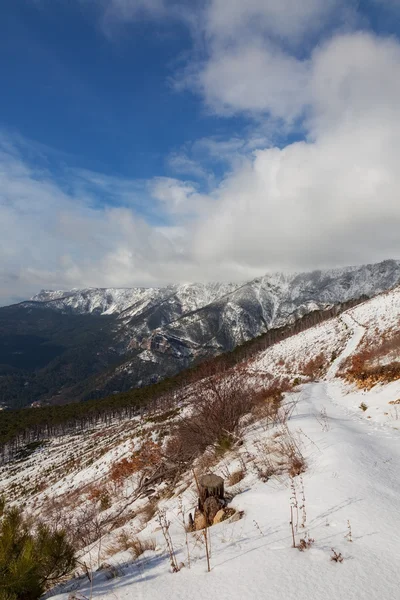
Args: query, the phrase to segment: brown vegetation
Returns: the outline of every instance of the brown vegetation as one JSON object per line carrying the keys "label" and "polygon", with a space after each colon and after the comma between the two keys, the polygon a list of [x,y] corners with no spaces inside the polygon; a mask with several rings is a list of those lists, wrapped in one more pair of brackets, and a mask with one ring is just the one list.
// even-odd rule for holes
{"label": "brown vegetation", "polygon": [[214,453],[220,454],[241,442],[242,418],[251,412],[257,413],[257,406],[264,416],[275,420],[281,402],[282,394],[288,387],[284,382],[281,387],[275,383],[271,387],[261,391],[257,391],[245,385],[243,378],[237,375],[224,379],[214,378],[209,380],[199,389],[195,407],[192,415],[182,419],[178,423],[172,436],[167,442],[165,452],[167,459],[175,464],[186,466],[202,455],[210,447],[214,448]]}
{"label": "brown vegetation", "polygon": [[142,470],[147,467],[156,467],[161,463],[162,457],[161,449],[159,445],[152,441],[146,441],[140,450],[133,453],[130,458],[124,458],[113,465],[110,471],[110,480],[116,484],[121,485],[124,479]]}
{"label": "brown vegetation", "polygon": [[[395,380],[400,379],[400,363],[397,359],[398,354],[400,350],[400,333],[397,332],[389,337],[384,335],[374,346],[368,346],[363,348],[348,361],[346,370],[343,375],[347,381],[354,383],[360,388],[365,389],[370,389],[378,383],[388,383]],[[392,358],[397,358],[394,360],[389,360]]]}
{"label": "brown vegetation", "polygon": [[134,559],[136,559],[143,555],[146,550],[156,551],[156,542],[154,539],[150,538],[143,540],[134,535],[131,534],[124,529],[118,536],[116,543],[111,544],[107,547],[108,555],[111,556],[121,551],[129,551]]}
{"label": "brown vegetation", "polygon": [[307,362],[299,366],[299,372],[310,379],[310,380],[314,380],[323,375],[325,369],[327,365],[327,361],[325,355],[321,353],[313,358],[312,358]]}
{"label": "brown vegetation", "polygon": [[239,469],[239,470],[233,472],[229,477],[228,482],[229,486],[233,486],[239,483],[245,477],[245,473],[243,469]]}

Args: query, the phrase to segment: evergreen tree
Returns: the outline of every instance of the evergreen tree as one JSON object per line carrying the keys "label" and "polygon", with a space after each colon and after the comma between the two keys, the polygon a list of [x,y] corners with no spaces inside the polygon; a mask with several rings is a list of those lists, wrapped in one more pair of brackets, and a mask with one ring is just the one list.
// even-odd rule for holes
{"label": "evergreen tree", "polygon": [[21,512],[17,508],[12,508],[5,513],[0,526],[0,600],[37,600],[49,586],[56,583],[63,576],[69,573],[75,565],[74,550],[67,540],[64,531],[53,531],[41,522],[36,526],[24,519]]}

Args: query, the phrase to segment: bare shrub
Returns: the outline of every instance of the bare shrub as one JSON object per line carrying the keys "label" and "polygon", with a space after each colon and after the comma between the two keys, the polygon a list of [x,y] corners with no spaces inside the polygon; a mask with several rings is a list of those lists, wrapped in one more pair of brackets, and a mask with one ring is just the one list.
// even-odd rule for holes
{"label": "bare shrub", "polygon": [[[343,375],[348,381],[353,382],[360,388],[369,389],[378,383],[387,383],[396,380],[400,378],[400,363],[397,359],[400,348],[400,333],[396,331],[389,336],[382,336],[380,340],[376,340],[373,346],[365,346],[350,358],[345,365],[345,371]],[[395,360],[390,361],[391,357]]]}
{"label": "bare shrub", "polygon": [[299,370],[300,373],[312,380],[317,378],[322,375],[327,365],[327,360],[324,354],[321,353],[314,358],[311,358],[307,363],[300,365]]}
{"label": "bare shrub", "polygon": [[282,435],[275,439],[275,445],[277,453],[284,458],[287,464],[287,468],[290,478],[297,476],[306,471],[306,462],[304,457],[301,452],[300,447],[288,427],[286,425],[282,427]]}
{"label": "bare shrub", "polygon": [[335,548],[331,548],[332,555],[331,556],[331,561],[338,563],[342,563],[344,559],[343,558],[342,554],[339,552],[337,552],[333,549]]}
{"label": "bare shrub", "polygon": [[199,391],[194,412],[191,416],[180,420],[171,439],[167,443],[165,453],[169,459],[185,464],[189,463],[204,452],[208,446],[212,446],[220,452],[231,448],[239,438],[241,418],[250,411],[255,401],[255,393],[245,387],[243,380],[237,376],[225,380],[214,378],[204,383]]}
{"label": "bare shrub", "polygon": [[315,541],[312,537],[311,539],[308,535],[301,539],[300,539],[299,543],[297,546],[298,549],[303,552],[304,551],[312,547],[312,546]]}
{"label": "bare shrub", "polygon": [[258,451],[257,461],[253,464],[261,481],[267,482],[271,477],[281,475],[283,472],[282,466],[279,461],[277,455],[274,451],[274,446],[264,443],[257,444]]}
{"label": "bare shrub", "polygon": [[170,529],[170,521],[167,519],[165,510],[158,513],[158,521],[161,528],[162,533],[164,537],[169,555],[171,568],[174,573],[179,572],[180,568],[177,562],[176,556],[172,540],[169,529]]}
{"label": "bare shrub", "polygon": [[200,471],[208,472],[219,460],[219,458],[212,447],[211,449],[205,451],[197,460],[196,465]]}

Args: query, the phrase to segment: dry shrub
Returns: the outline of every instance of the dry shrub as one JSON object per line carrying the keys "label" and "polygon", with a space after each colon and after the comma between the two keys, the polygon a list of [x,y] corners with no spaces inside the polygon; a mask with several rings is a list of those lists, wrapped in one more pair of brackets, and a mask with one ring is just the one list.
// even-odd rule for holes
{"label": "dry shrub", "polygon": [[125,458],[115,463],[110,470],[110,478],[113,483],[117,485],[121,485],[124,479],[146,468],[158,466],[162,460],[162,455],[160,446],[156,443],[150,440],[145,442],[140,450],[133,453],[130,458]]}
{"label": "dry shrub", "polygon": [[288,472],[291,477],[297,476],[306,471],[306,464],[304,458],[300,455],[294,455],[290,457],[289,467]]}
{"label": "dry shrub", "polygon": [[370,389],[379,383],[388,383],[400,379],[400,362],[394,362],[385,365],[369,366],[358,361],[358,356],[346,374],[346,379],[351,382],[354,382],[359,388]]}
{"label": "dry shrub", "polygon": [[275,451],[279,456],[285,460],[290,477],[297,476],[306,471],[306,462],[304,457],[301,452],[299,444],[290,430],[285,424],[282,428],[282,435],[275,438]]}
{"label": "dry shrub", "polygon": [[[260,391],[246,385],[246,380],[237,372],[230,377],[225,379],[214,377],[198,386],[196,401],[193,414],[179,421],[172,436],[166,444],[165,453],[167,459],[180,466],[186,466],[194,460],[204,454],[207,448],[213,447],[214,451],[211,455],[219,454],[231,449],[240,439],[241,430],[245,424],[243,417],[253,412],[254,419],[258,408],[260,417],[267,417],[272,422],[276,422],[283,393],[291,388],[289,381],[285,380],[274,383]],[[214,456],[208,456],[207,460],[215,461]]]}
{"label": "dry shrub", "polygon": [[332,555],[331,556],[331,561],[338,563],[342,563],[343,561],[343,557],[341,553],[334,550],[334,548],[331,548]]}
{"label": "dry shrub", "polygon": [[255,465],[259,479],[265,483],[272,477],[282,474],[282,468],[276,463],[272,460],[267,460],[264,464],[260,465]]}
{"label": "dry shrub", "polygon": [[245,473],[243,469],[239,469],[239,470],[233,472],[229,477],[228,482],[229,486],[233,486],[237,484],[241,481],[242,481],[245,476]]}
{"label": "dry shrub", "polygon": [[197,460],[196,465],[200,471],[204,472],[208,472],[212,467],[216,465],[219,460],[219,458],[213,449],[209,449],[204,452]]}
{"label": "dry shrub", "polygon": [[246,387],[243,379],[234,376],[224,380],[215,378],[206,382],[199,388],[194,413],[189,417],[182,419],[178,424],[172,437],[167,443],[165,453],[169,459],[182,464],[188,464],[203,453],[209,445],[217,449],[230,449],[240,434],[240,421],[245,414],[249,413],[255,402],[255,393]]}
{"label": "dry shrub", "polygon": [[266,419],[272,424],[276,424],[278,420],[278,415],[281,405],[284,393],[291,390],[292,386],[288,380],[284,379],[285,380],[278,381],[270,385],[255,395],[252,409],[252,413],[256,420]]}
{"label": "dry shrub", "polygon": [[111,497],[109,492],[106,486],[102,485],[93,485],[89,487],[88,496],[88,500],[94,502],[99,502],[100,510],[107,510],[111,505]]}
{"label": "dry shrub", "polygon": [[133,535],[130,535],[127,531],[122,531],[118,538],[118,543],[121,549],[128,551],[132,554],[133,558],[136,559],[142,555],[145,551],[150,550],[155,551],[156,547],[156,542],[154,539],[150,538],[143,540]]}
{"label": "dry shrub", "polygon": [[272,441],[260,441],[256,443],[257,449],[257,454],[256,459],[254,462],[254,468],[256,469],[258,476],[261,481],[266,482],[272,477],[281,475],[285,472],[286,464],[278,452],[275,443]]}
{"label": "dry shrub", "polygon": [[[348,381],[353,382],[360,388],[369,389],[378,383],[387,383],[396,380],[400,378],[400,363],[397,359],[400,349],[400,332],[396,331],[389,336],[384,336],[375,342],[374,346],[364,347],[356,354],[351,357],[347,362],[345,366],[347,369],[343,375]],[[396,359],[389,362],[390,358]],[[380,362],[385,360],[386,364]]]}
{"label": "dry shrub", "polygon": [[317,378],[323,374],[324,369],[327,365],[327,361],[325,356],[322,352],[314,358],[311,358],[308,362],[299,366],[299,372],[310,379],[313,380]]}
{"label": "dry shrub", "polygon": [[308,549],[310,549],[315,541],[314,539],[309,537],[310,536],[305,536],[304,538],[300,539],[300,540],[297,546],[298,549],[303,552]]}
{"label": "dry shrub", "polygon": [[123,510],[123,512],[118,514],[118,515],[112,517],[113,529],[117,529],[123,526],[137,516],[137,513],[131,509],[129,510]]}

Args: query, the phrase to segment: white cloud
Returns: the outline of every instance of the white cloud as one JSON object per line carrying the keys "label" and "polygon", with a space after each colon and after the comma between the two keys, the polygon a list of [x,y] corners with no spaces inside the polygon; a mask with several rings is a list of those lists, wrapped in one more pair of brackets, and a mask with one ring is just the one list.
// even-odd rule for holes
{"label": "white cloud", "polygon": [[[247,279],[272,269],[302,269],[375,261],[389,257],[400,258],[400,217],[398,156],[400,151],[400,44],[395,38],[387,39],[363,32],[332,33],[304,57],[275,38],[293,37],[297,40],[309,32],[307,19],[295,20],[296,12],[280,10],[289,4],[270,1],[243,3],[224,4],[211,0],[201,22],[206,23],[207,53],[204,61],[195,65],[193,81],[211,110],[220,114],[245,114],[255,118],[243,139],[236,135],[226,139],[217,136],[199,139],[170,158],[170,166],[179,172],[207,180],[210,192],[200,194],[193,183],[184,179],[160,177],[148,182],[135,182],[87,172],[67,171],[62,185],[19,155],[9,140],[3,139],[0,161],[0,230],[1,240],[0,300],[34,293],[41,287],[158,285],[173,281],[224,279]],[[285,134],[301,116],[306,140],[276,147],[273,142],[282,127]],[[199,160],[228,165],[228,171],[217,185]],[[317,27],[322,27],[326,17],[322,4],[310,0],[305,14],[317,16]],[[273,22],[276,36],[268,34]],[[95,199],[106,198],[101,208]],[[330,11],[340,6],[327,3]]]}
{"label": "white cloud", "polygon": [[[309,101],[310,141],[287,145],[284,149],[272,148],[256,152],[254,159],[230,175],[215,196],[213,214],[199,229],[195,249],[203,261],[220,260],[259,266],[302,268],[376,260],[400,254],[400,243],[397,232],[400,225],[400,204],[398,200],[400,177],[396,164],[400,149],[400,108],[398,101],[400,90],[400,45],[393,40],[383,40],[371,35],[360,33],[338,36],[314,53],[310,68]],[[207,234],[207,244],[202,242]]]}
{"label": "white cloud", "polygon": [[196,195],[196,191],[193,185],[188,182],[180,181],[176,179],[165,177],[156,177],[149,185],[152,197],[162,203],[168,213],[182,213],[186,214],[192,212],[194,208],[194,202]]}
{"label": "white cloud", "polygon": [[[114,285],[127,286],[141,283],[147,285],[169,280],[168,268],[163,269],[164,263],[175,264],[180,261],[181,250],[174,247],[168,237],[168,226],[162,231],[151,225],[140,215],[141,207],[135,210],[129,202],[131,187],[138,196],[138,184],[94,174],[67,172],[64,176],[69,180],[68,192],[55,182],[50,173],[39,168],[30,167],[9,143],[0,151],[0,222],[1,250],[0,299],[25,297],[41,287],[64,287],[103,285]],[[95,208],[94,196],[101,196],[108,187],[113,187],[114,193],[111,204]],[[142,192],[142,203],[151,202],[153,212],[156,208],[143,187]],[[85,186],[85,176],[89,179]]]}
{"label": "white cloud", "polygon": [[244,46],[236,46],[231,50],[219,50],[199,73],[197,82],[206,102],[215,113],[228,115],[240,112],[249,113],[270,113],[271,117],[291,121],[300,116],[307,102],[307,91],[309,70],[307,61],[302,61],[288,55],[277,48],[265,43],[250,43]]}
{"label": "white cloud", "polygon": [[398,118],[400,90],[399,68],[400,62],[400,44],[393,39],[381,39],[371,34],[359,32],[333,38],[324,46],[315,52],[313,59],[313,70],[310,94],[313,108],[312,121],[310,125],[312,133],[316,134],[327,128],[350,127],[362,122],[366,127],[380,123],[388,125]]}
{"label": "white cloud", "polygon": [[320,29],[333,14],[335,10],[343,6],[340,0],[284,0],[248,0],[244,2],[240,0],[211,0],[206,11],[206,25],[207,33],[219,43],[223,40],[246,36],[249,40],[254,39],[254,34],[267,34],[275,38],[283,38],[289,41],[298,42],[305,34]]}

